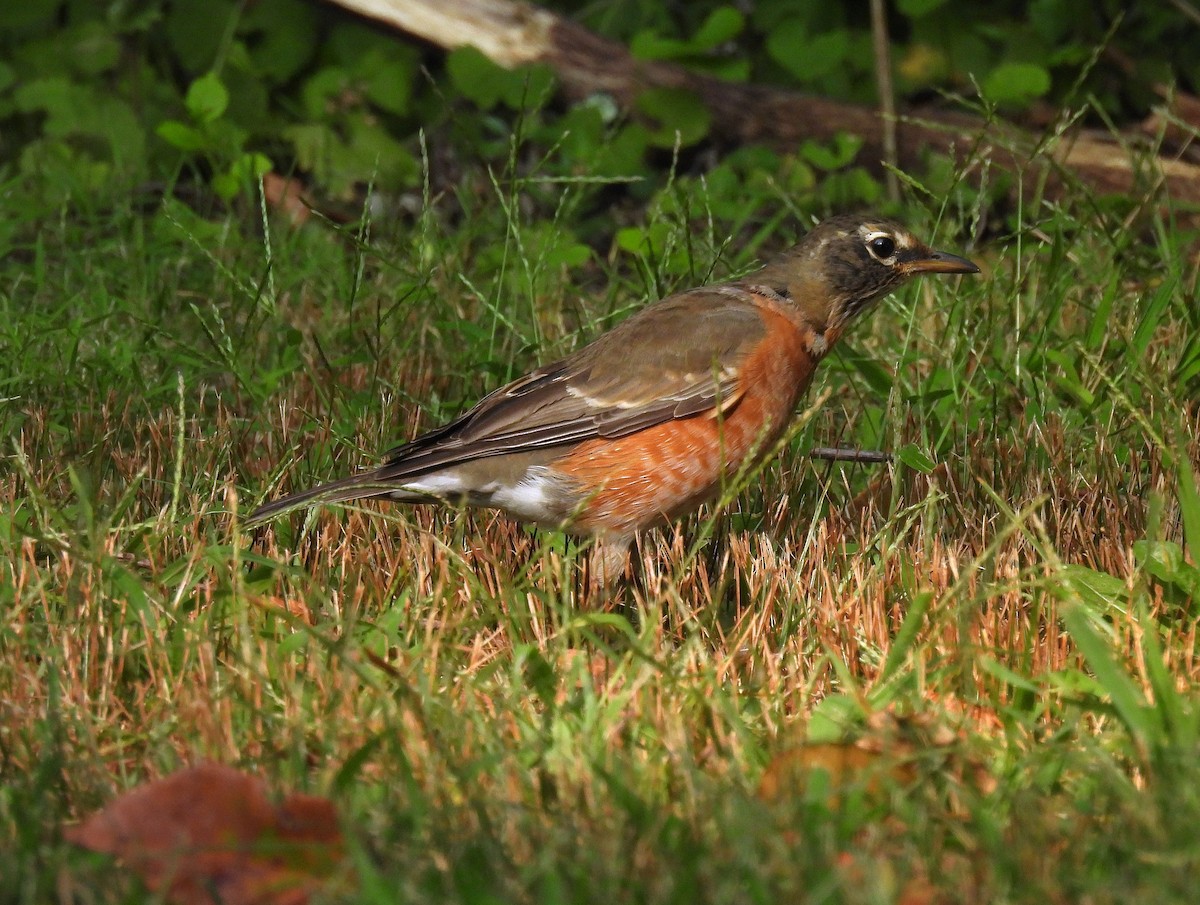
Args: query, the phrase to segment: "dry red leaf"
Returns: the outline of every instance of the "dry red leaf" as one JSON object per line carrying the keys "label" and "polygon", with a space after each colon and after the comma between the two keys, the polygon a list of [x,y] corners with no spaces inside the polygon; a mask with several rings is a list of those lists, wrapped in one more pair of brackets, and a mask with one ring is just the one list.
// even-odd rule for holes
{"label": "dry red leaf", "polygon": [[64,836],[73,843],[92,850],[118,856],[152,891],[163,892],[168,900],[179,905],[304,905],[335,869],[345,853],[335,810],[330,801],[316,796],[290,795],[277,805],[270,800],[262,780],[218,764],[200,764],[126,792],[80,824],[66,829]]}
{"label": "dry red leaf", "polygon": [[292,224],[298,226],[306,222],[310,218],[312,206],[306,196],[304,185],[294,178],[286,178],[273,172],[269,172],[263,176],[262,183],[264,197],[268,206],[286,215]]}

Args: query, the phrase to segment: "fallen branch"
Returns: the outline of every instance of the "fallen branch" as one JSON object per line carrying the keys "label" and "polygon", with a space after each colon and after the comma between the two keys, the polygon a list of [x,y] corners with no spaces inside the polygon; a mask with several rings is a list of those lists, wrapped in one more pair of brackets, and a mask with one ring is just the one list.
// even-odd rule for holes
{"label": "fallen branch", "polygon": [[[869,108],[765,86],[726,82],[667,62],[635,59],[625,47],[549,11],[515,0],[332,0],[339,5],[405,31],[447,49],[471,45],[504,68],[542,62],[555,69],[564,93],[577,100],[600,93],[610,95],[624,110],[631,110],[638,95],[648,88],[681,88],[693,92],[707,106],[712,118],[711,134],[716,140],[737,144],[759,143],[790,150],[806,140],[830,141],[840,133],[851,133],[863,141],[856,162],[881,175],[883,170],[885,117]],[[969,172],[985,161],[1017,175],[1027,188],[1043,187],[1052,196],[1074,177],[1100,192],[1144,196],[1161,192],[1178,201],[1200,204],[1200,166],[1182,159],[1164,159],[1133,143],[1123,143],[1106,134],[1080,130],[1044,143],[1011,125],[942,110],[924,110],[896,121],[896,157],[902,169],[921,170],[924,156],[931,151],[950,156]]]}

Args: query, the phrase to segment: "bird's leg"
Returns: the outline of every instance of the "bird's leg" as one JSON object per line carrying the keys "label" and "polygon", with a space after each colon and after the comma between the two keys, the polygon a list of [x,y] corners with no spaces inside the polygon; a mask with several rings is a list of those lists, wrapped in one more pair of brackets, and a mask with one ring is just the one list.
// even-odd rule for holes
{"label": "bird's leg", "polygon": [[601,600],[611,597],[619,581],[626,576],[631,538],[598,536],[595,541],[590,555],[589,564],[588,586],[589,594],[602,594]]}

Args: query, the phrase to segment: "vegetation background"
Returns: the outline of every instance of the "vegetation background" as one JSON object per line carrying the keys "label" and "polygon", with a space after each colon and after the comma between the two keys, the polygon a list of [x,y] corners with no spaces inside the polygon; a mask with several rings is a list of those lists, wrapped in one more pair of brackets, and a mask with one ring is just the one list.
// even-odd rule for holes
{"label": "vegetation background", "polygon": [[[779,152],[717,144],[701,106],[649,94],[630,115],[600,97],[567,106],[543,67],[506,73],[469,48],[444,54],[312,0],[29,1],[0,7],[0,902],[154,900],[118,866],[64,843],[61,830],[126,788],[207,757],[266,775],[274,786],[329,794],[341,810],[352,865],[328,896],[361,902],[1192,902],[1200,854],[1200,708],[1196,705],[1200,526],[1200,342],[1195,215],[1162,197],[1101,197],[1081,185],[1054,199],[1018,192],[1012,175],[983,167],[983,186],[942,159],[903,177],[900,202],[853,161],[856,137]],[[588,607],[573,543],[480,513],[343,507],[281,522],[257,539],[236,528],[239,515],[266,497],[355,468],[531,366],[573,348],[654,297],[748,268],[830,211],[877,207],[986,267],[980,280],[924,284],[889,302],[830,360],[788,447],[735,498],[640,546],[640,576],[622,606]],[[966,108],[1041,131],[1078,121],[1154,147],[1134,129],[1169,92],[1200,92],[1200,16],[1190,3],[897,1],[888,5],[888,32],[901,101]],[[874,63],[866,2],[654,3],[602,0],[552,6],[649,58],[873,105]],[[892,450],[891,468],[809,463],[802,453],[817,444]],[[318,212],[266,202],[261,177],[302,187]]]}

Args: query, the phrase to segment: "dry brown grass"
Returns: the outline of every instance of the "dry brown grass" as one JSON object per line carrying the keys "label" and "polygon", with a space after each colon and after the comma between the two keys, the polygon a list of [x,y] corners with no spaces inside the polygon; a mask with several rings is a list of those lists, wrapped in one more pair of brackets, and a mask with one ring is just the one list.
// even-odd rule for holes
{"label": "dry brown grass", "polygon": [[[864,688],[872,687],[913,599],[928,593],[931,616],[913,656],[928,697],[1003,704],[1006,692],[984,666],[992,660],[1034,679],[1081,663],[1056,615],[1058,563],[1078,563],[1115,576],[1132,588],[1138,578],[1130,547],[1146,533],[1146,499],[1173,491],[1159,450],[1148,440],[1119,463],[1103,435],[1082,451],[1052,417],[1002,442],[979,433],[963,446],[963,456],[928,475],[882,470],[868,479],[784,454],[765,468],[761,494],[739,500],[762,526],[737,529],[725,512],[712,542],[690,557],[697,522],[641,539],[635,581],[617,602],[588,600],[574,554],[491,513],[458,513],[426,507],[318,511],[297,542],[270,528],[256,538],[228,534],[230,508],[247,508],[232,482],[256,485],[278,470],[304,473],[305,450],[334,443],[310,414],[321,406],[311,382],[299,379],[257,428],[218,397],[183,419],[111,398],[80,407],[70,436],[51,433],[35,409],[18,443],[29,472],[7,475],[0,505],[15,508],[19,497],[56,505],[75,497],[61,463],[93,455],[96,501],[117,499],[124,487],[138,487],[128,514],[113,524],[85,512],[38,522],[39,542],[27,537],[6,569],[17,601],[4,629],[10,639],[33,635],[59,671],[52,686],[28,644],[2,665],[13,693],[5,703],[10,728],[54,706],[64,709],[73,746],[92,752],[94,769],[140,773],[164,761],[163,739],[181,761],[200,756],[260,763],[301,738],[328,752],[351,750],[397,716],[392,687],[416,681],[441,697],[441,706],[496,714],[489,686],[510,681],[515,652],[530,644],[551,656],[554,673],[575,676],[660,735],[691,745],[695,699],[714,683],[733,696],[754,693],[762,703],[763,729],[780,733],[841,684],[831,656]],[[1197,683],[1194,622],[1180,619],[1159,592],[1150,611],[1165,625],[1169,666],[1183,687]],[[634,617],[640,660],[601,651],[578,626],[597,605]],[[361,448],[382,447],[394,422],[385,404],[352,441]],[[1138,675],[1138,625],[1129,609],[1113,621]],[[251,554],[290,566],[248,581],[243,563]],[[736,737],[716,730],[703,746],[737,746]],[[17,768],[29,768],[37,751],[9,751]],[[106,437],[103,451],[78,448],[83,437]],[[173,498],[180,448],[185,480]],[[1057,467],[1033,469],[1025,461],[1035,455]],[[655,678],[668,662],[675,679],[665,684]],[[295,652],[280,657],[279,645],[297,638]],[[343,375],[358,390],[366,375]],[[611,729],[615,745],[623,744],[618,720]]]}
{"label": "dry brown grass", "polygon": [[[998,301],[945,343],[948,294],[922,294],[899,365],[894,310],[855,340],[896,374],[891,403],[846,388],[844,360],[825,367],[833,398],[729,506],[640,539],[632,581],[614,600],[590,593],[576,546],[488,513],[374,504],[289,516],[250,536],[235,519],[266,497],[344,473],[438,420],[412,400],[438,399],[447,411],[499,380],[471,372],[435,327],[372,360],[331,367],[316,351],[260,405],[231,378],[186,371],[176,398],[104,391],[30,403],[1,483],[0,763],[0,818],[33,799],[46,834],[139,780],[205,757],[263,771],[277,784],[331,792],[347,811],[357,841],[400,898],[459,901],[472,865],[509,901],[539,901],[538,877],[575,864],[596,901],[742,900],[756,881],[774,902],[823,891],[845,902],[891,901],[933,885],[912,901],[1072,901],[1083,888],[1098,902],[1122,900],[1120,884],[1108,899],[1072,878],[1171,846],[1192,813],[1187,761],[1189,698],[1200,685],[1194,605],[1180,589],[1150,578],[1133,550],[1141,540],[1184,541],[1175,449],[1200,464],[1197,409],[1162,391],[1190,334],[1184,320],[1166,318],[1142,358],[1101,357],[1120,393],[1081,354],[1074,364],[1100,403],[1089,408],[1051,390],[1061,373],[1051,361],[1018,380],[1007,356],[1012,312]],[[812,740],[887,757],[884,773],[918,781],[836,807],[779,766]],[[1148,709],[1167,701],[1184,715],[1159,746],[1135,738],[1061,614],[1083,604]],[[865,435],[942,453],[933,472],[813,463],[799,454],[810,444],[856,442]],[[1063,323],[1085,333],[1090,295],[1063,278]],[[1122,286],[1112,343],[1136,330],[1140,288]],[[569,342],[561,309],[544,315],[548,349]],[[321,315],[302,293],[281,302],[298,324]],[[478,304],[439,282],[451,315],[471,316]],[[1002,273],[988,295],[1025,299]],[[775,772],[783,788],[759,800],[760,779]],[[682,875],[702,890],[689,898],[674,886]],[[1180,698],[1172,703],[1158,677],[1164,668]],[[364,293],[389,292],[383,276]]]}

